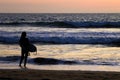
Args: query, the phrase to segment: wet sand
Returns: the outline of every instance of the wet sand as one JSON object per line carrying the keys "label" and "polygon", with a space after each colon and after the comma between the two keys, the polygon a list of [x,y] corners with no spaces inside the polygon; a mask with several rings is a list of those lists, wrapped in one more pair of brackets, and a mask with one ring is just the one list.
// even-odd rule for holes
{"label": "wet sand", "polygon": [[103,72],[101,71],[102,72],[96,71],[72,71],[68,70],[70,71],[55,70],[40,70],[24,69],[3,69],[1,70],[0,71],[0,80],[120,80],[120,72]]}

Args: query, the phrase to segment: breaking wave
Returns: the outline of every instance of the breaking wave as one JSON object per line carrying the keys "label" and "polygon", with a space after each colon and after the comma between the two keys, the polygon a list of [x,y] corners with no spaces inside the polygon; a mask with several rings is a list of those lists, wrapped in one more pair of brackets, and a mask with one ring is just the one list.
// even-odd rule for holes
{"label": "breaking wave", "polygon": [[2,23],[1,21],[0,25],[3,26],[33,26],[31,27],[36,26],[41,27],[42,26],[51,27],[66,28],[120,28],[120,22],[90,22],[92,21],[84,22],[70,22],[66,21],[64,22],[4,22]]}
{"label": "breaking wave", "polygon": [[[105,44],[120,43],[120,33],[118,32],[88,32],[84,31],[86,32],[82,31],[84,32],[28,32],[28,38],[29,38],[31,42],[36,43],[43,43],[58,44]],[[3,43],[18,43],[20,36],[18,36],[22,33],[18,32],[0,32],[1,33],[0,38],[0,42]]]}
{"label": "breaking wave", "polygon": [[[77,65],[75,64],[84,65],[107,65],[112,66],[119,65],[119,61],[113,60],[114,59],[110,60],[106,60],[102,61],[101,59],[93,60],[67,60],[61,59],[47,58],[37,57],[35,58],[28,58],[28,63],[32,64],[43,65],[60,65],[58,64],[67,65]],[[7,56],[5,57],[0,57],[0,63],[7,63],[18,62],[20,58],[20,56]]]}

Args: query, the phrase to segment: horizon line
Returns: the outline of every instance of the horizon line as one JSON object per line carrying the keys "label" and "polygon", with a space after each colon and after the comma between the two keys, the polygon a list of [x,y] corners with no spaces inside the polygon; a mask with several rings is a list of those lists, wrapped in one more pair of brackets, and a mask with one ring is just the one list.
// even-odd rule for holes
{"label": "horizon line", "polygon": [[78,12],[74,13],[74,12],[69,13],[67,12],[63,13],[55,12],[56,13],[48,12],[40,12],[42,13],[35,12],[37,13],[33,12],[29,13],[31,12],[0,12],[0,14],[10,14],[8,13],[13,14],[18,14],[16,13],[21,14],[100,14],[98,13],[103,14],[120,14],[120,12],[97,12],[99,13],[95,12],[86,12],[76,13]]}

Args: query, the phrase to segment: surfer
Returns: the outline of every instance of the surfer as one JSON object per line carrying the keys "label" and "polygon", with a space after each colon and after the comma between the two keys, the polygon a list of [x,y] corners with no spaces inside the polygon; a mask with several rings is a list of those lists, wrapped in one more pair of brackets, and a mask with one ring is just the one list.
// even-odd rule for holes
{"label": "surfer", "polygon": [[26,64],[29,53],[29,43],[30,45],[29,40],[26,36],[26,32],[22,32],[19,42],[19,44],[21,48],[21,57],[19,65],[21,68],[21,65],[24,59],[24,67],[26,67]]}

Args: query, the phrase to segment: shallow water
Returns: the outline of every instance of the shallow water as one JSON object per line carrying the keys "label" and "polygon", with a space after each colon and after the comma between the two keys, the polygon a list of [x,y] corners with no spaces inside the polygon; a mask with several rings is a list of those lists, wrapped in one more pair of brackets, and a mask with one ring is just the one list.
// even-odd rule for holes
{"label": "shallow water", "polygon": [[[44,58],[49,58],[62,60],[75,61],[80,65],[104,65],[119,66],[120,64],[120,49],[119,47],[115,47],[109,46],[110,47],[103,45],[78,45],[74,44],[64,45],[44,45],[36,44],[38,50],[37,55],[33,55],[36,53],[31,53],[31,56],[29,58],[29,63],[32,63],[31,59],[32,61],[35,58],[41,57]],[[3,57],[7,56],[11,57],[9,56],[20,56],[20,49],[19,45],[9,45],[1,44],[0,47],[1,48],[0,52],[0,56],[4,56]]]}
{"label": "shallow water", "polygon": [[107,71],[111,72],[109,71],[114,72],[120,72],[120,67],[119,69],[120,66],[113,66],[99,65],[37,65],[33,64],[35,65],[31,64],[27,64],[27,67],[26,68],[22,67],[20,67],[19,68],[18,63],[8,63],[10,64],[6,63],[2,63],[2,65],[0,62],[0,69],[28,69],[43,70],[66,70],[81,71]]}

